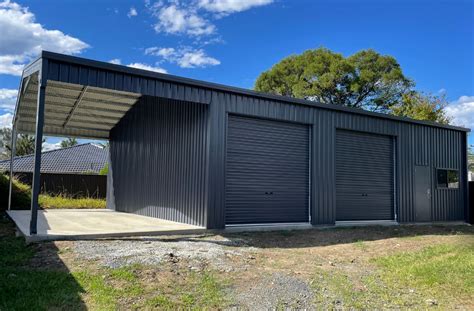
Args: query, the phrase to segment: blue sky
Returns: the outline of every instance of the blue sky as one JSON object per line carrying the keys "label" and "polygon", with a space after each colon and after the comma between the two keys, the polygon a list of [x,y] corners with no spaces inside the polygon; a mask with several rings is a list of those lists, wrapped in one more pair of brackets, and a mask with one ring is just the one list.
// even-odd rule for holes
{"label": "blue sky", "polygon": [[[165,72],[173,74],[247,88],[251,88],[258,75],[286,56],[322,46],[346,55],[371,47],[380,53],[394,56],[400,63],[405,74],[416,82],[416,88],[422,92],[445,93],[451,103],[448,109],[456,124],[474,128],[474,3],[467,0],[440,1],[336,0],[316,1],[255,0],[125,1],[96,1],[92,6],[90,1],[35,1],[0,2],[0,126],[8,124],[22,66],[44,49]],[[60,139],[48,139],[48,143],[55,144]]]}

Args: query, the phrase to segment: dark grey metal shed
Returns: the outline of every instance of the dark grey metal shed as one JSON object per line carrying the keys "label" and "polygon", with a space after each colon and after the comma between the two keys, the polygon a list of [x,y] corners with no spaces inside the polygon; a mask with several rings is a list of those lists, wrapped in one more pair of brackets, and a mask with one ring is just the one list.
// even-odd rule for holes
{"label": "dark grey metal shed", "polygon": [[[43,133],[49,135],[110,139],[110,160],[107,205],[111,209],[213,228],[240,225],[302,223],[317,225],[332,225],[342,222],[394,222],[403,223],[449,221],[464,221],[468,219],[467,147],[467,129],[278,96],[69,56],[45,52],[24,70],[14,118],[14,131],[36,133],[39,147]],[[39,179],[35,176],[33,190],[31,232],[35,231]],[[40,155],[37,151],[35,173],[39,175]]]}

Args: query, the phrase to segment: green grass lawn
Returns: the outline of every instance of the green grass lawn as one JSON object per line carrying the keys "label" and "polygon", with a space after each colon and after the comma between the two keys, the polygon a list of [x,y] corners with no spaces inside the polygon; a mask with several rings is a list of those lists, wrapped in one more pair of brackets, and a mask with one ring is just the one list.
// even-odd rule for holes
{"label": "green grass lawn", "polygon": [[[24,239],[14,236],[13,225],[3,216],[0,222],[0,310],[111,310],[135,308],[140,309],[166,309],[170,310],[183,309],[215,309],[224,304],[225,300],[221,285],[213,273],[199,273],[183,271],[181,279],[163,279],[159,282],[148,282],[139,276],[151,268],[140,265],[133,265],[114,269],[81,264],[72,271],[63,264],[40,267],[31,266],[30,262],[37,253],[38,245],[26,245]],[[133,302],[128,307],[123,306],[127,303]],[[57,249],[58,254],[62,251]]]}
{"label": "green grass lawn", "polygon": [[448,245],[444,244],[428,247],[416,252],[404,252],[390,256],[378,258],[373,260],[377,265],[383,269],[382,281],[387,284],[397,284],[404,287],[416,288],[433,297],[432,299],[440,298],[444,300],[456,297],[468,296],[474,294],[474,244],[467,243],[463,245]]}
{"label": "green grass lawn", "polygon": [[81,286],[77,281],[74,276],[66,271],[54,270],[33,269],[28,267],[29,262],[35,254],[35,245],[26,245],[23,238],[15,237],[13,233],[13,227],[11,223],[2,216],[0,224],[0,310],[44,310],[56,308],[63,309],[69,308],[74,309],[83,309],[80,295],[83,290]]}
{"label": "green grass lawn", "polygon": [[[322,236],[353,236],[362,229],[331,230],[323,231],[313,230],[289,233],[247,233],[237,236],[244,238],[258,237],[258,242],[248,242],[257,249],[250,261],[245,255],[235,261],[235,271],[228,273],[219,272],[211,267],[196,271],[190,269],[185,260],[174,263],[166,261],[153,266],[133,264],[116,268],[107,268],[92,260],[81,259],[74,251],[73,242],[42,243],[26,245],[23,238],[15,237],[13,224],[3,214],[0,218],[0,310],[101,310],[134,309],[157,310],[222,309],[235,304],[234,291],[241,287],[245,288],[268,271],[287,274],[297,270],[309,276],[303,278],[314,292],[314,302],[316,309],[366,310],[371,309],[424,309],[435,307],[442,309],[453,309],[460,305],[463,310],[473,306],[474,290],[474,235],[469,226],[447,233],[425,234],[402,237],[396,229],[384,228],[379,230],[394,230],[396,237],[368,240],[354,239],[352,243],[341,243],[339,239],[328,245],[310,245],[297,249],[294,243],[302,238],[319,240]],[[268,246],[276,241],[283,244],[273,248]],[[400,245],[400,250],[393,250],[393,245]],[[418,228],[401,230],[423,230]]]}
{"label": "green grass lawn", "polygon": [[[317,303],[327,308],[340,307],[351,309],[394,309],[398,308],[423,309],[429,306],[438,306],[444,309],[451,309],[456,302],[470,301],[474,295],[474,240],[471,236],[462,243],[444,244],[429,246],[418,251],[402,251],[392,255],[376,257],[369,260],[371,268],[351,274],[344,270],[327,271],[322,269],[317,269],[316,276],[313,283],[318,294],[316,295]],[[365,250],[369,248],[368,243],[357,241],[354,246]]]}

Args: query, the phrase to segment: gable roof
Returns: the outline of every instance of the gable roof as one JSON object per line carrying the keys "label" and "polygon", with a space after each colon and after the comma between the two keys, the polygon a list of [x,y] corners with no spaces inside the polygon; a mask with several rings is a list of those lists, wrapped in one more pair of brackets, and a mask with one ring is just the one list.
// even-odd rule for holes
{"label": "gable roof", "polygon": [[[41,173],[98,173],[106,165],[108,156],[108,149],[91,143],[87,143],[65,148],[42,152],[41,169]],[[13,172],[32,172],[34,168],[34,155],[19,156],[14,158],[14,165]],[[10,171],[10,160],[0,161],[0,171]]]}

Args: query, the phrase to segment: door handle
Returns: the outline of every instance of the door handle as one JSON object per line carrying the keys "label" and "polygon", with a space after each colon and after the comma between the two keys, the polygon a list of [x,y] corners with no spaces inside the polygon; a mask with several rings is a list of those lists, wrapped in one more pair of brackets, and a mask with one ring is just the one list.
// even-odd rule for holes
{"label": "door handle", "polygon": [[265,195],[273,195],[273,192],[265,192]]}
{"label": "door handle", "polygon": [[427,189],[426,193],[428,198],[431,198],[431,189]]}

